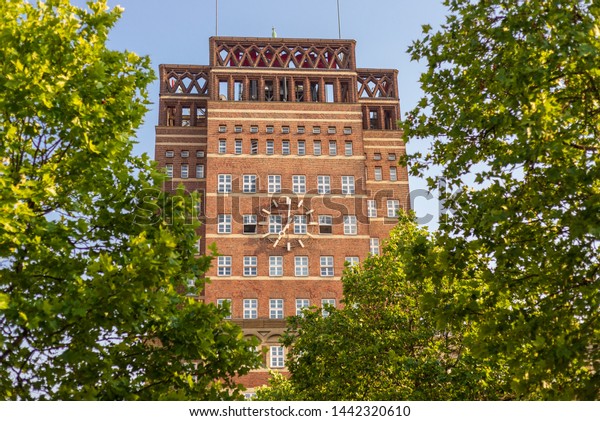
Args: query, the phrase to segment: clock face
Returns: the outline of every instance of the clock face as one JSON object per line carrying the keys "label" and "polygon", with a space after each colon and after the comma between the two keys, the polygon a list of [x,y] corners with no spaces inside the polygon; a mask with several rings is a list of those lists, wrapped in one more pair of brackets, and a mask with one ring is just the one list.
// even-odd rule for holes
{"label": "clock face", "polygon": [[287,196],[272,197],[269,205],[265,207],[261,207],[259,211],[260,219],[259,226],[261,230],[262,238],[267,239],[271,242],[273,248],[282,248],[290,252],[292,248],[305,248],[313,236],[312,231],[317,224],[313,221],[314,217],[314,211],[304,204],[303,199],[294,199]]}

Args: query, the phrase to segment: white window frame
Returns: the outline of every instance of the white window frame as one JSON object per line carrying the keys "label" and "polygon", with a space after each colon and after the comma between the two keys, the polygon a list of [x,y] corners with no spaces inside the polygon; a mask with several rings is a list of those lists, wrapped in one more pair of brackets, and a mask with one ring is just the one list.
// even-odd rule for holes
{"label": "white window frame", "polygon": [[217,299],[216,302],[217,307],[221,307],[221,308],[225,307],[224,305],[226,302],[230,304],[228,306],[229,312],[230,313],[223,318],[225,319],[231,319],[232,317],[232,300],[230,299]]}
{"label": "white window frame", "polygon": [[352,156],[353,154],[353,142],[349,141],[346,141],[345,144],[345,156]]}
{"label": "white window frame", "polygon": [[303,312],[303,310],[310,307],[310,301],[309,299],[305,299],[297,298],[296,301],[296,316],[302,316]]}
{"label": "white window frame", "polygon": [[280,346],[270,346],[269,354],[270,356],[270,368],[285,368],[285,354],[284,347]]}
{"label": "white window frame", "polygon": [[243,143],[241,139],[236,139],[234,142],[234,154],[238,155],[242,154],[243,150]]}
{"label": "white window frame", "polygon": [[226,154],[227,152],[227,141],[223,139],[221,139],[219,140],[218,153],[221,154]]}
{"label": "white window frame", "polygon": [[274,127],[272,126],[266,126],[266,132],[267,134],[271,134],[274,133]]}
{"label": "white window frame", "polygon": [[186,179],[189,178],[189,165],[187,164],[181,164],[180,176],[182,179]]}
{"label": "white window frame", "polygon": [[355,181],[354,176],[342,176],[341,178],[342,190],[342,194],[348,195],[352,195],[355,194]]}
{"label": "white window frame", "polygon": [[314,140],[313,143],[313,155],[317,156],[321,156],[322,154],[322,144],[321,140]]}
{"label": "white window frame", "polygon": [[377,181],[382,181],[382,167],[374,167],[374,180]]}
{"label": "white window frame", "polygon": [[274,153],[274,140],[267,140],[266,143],[266,154],[269,155],[273,155]]}
{"label": "white window frame", "polygon": [[230,214],[218,214],[217,232],[220,234],[231,234],[232,230],[232,215]]}
{"label": "white window frame", "polygon": [[173,164],[166,164],[165,166],[166,176],[170,178],[173,178]]}
{"label": "white window frame", "polygon": [[357,225],[357,217],[354,215],[344,215],[343,219],[344,231],[344,235],[357,235],[358,228]]}
{"label": "white window frame", "polygon": [[244,299],[243,302],[243,318],[246,319],[257,319],[258,317],[258,299]]}
{"label": "white window frame", "polygon": [[298,140],[297,145],[297,153],[299,156],[303,156],[306,155],[306,148],[305,141],[303,140]]}
{"label": "white window frame", "polygon": [[345,262],[347,262],[349,267],[353,267],[359,265],[359,257],[357,256],[346,256],[345,258]]}
{"label": "white window frame", "polygon": [[269,276],[276,277],[284,276],[283,275],[283,256],[269,256]]}
{"label": "white window frame", "polygon": [[268,175],[268,193],[274,194],[275,193],[281,193],[281,175]]}
{"label": "white window frame", "polygon": [[397,167],[391,167],[389,168],[390,176],[390,181],[397,181],[398,177],[397,176]]}
{"label": "white window frame", "polygon": [[372,199],[368,199],[370,200],[367,200],[367,216],[370,218],[376,218],[377,216],[377,207],[376,200]]}
{"label": "white window frame", "polygon": [[390,218],[394,218],[398,217],[398,212],[400,208],[400,204],[399,200],[392,199],[388,199],[390,200],[387,200],[387,217]]}
{"label": "white window frame", "polygon": [[300,235],[308,233],[307,232],[307,223],[308,219],[306,215],[294,215],[293,225],[294,223],[293,230],[294,234]]}
{"label": "white window frame", "polygon": [[337,154],[337,141],[333,140],[330,140],[329,143],[329,156],[336,156]]}
{"label": "white window frame", "polygon": [[247,215],[243,215],[243,234],[256,234],[257,232],[257,215],[253,214],[245,214]]}
{"label": "white window frame", "polygon": [[218,187],[217,192],[220,193],[231,193],[232,189],[232,178],[231,174],[218,174]]}
{"label": "white window frame", "polygon": [[288,140],[282,140],[282,155],[290,155],[291,151],[290,150],[290,141]]}
{"label": "white window frame", "polygon": [[330,194],[331,192],[331,177],[327,175],[317,175],[317,180],[318,194]]}
{"label": "white window frame", "polygon": [[253,174],[245,174],[242,176],[243,184],[243,190],[242,188],[243,193],[256,193],[257,189],[257,176]]}
{"label": "white window frame", "polygon": [[330,313],[325,309],[325,305],[330,305],[334,307],[336,306],[336,300],[331,298],[327,299],[323,299],[321,300],[322,312],[322,316],[324,317],[328,317]]}
{"label": "white window frame", "polygon": [[380,245],[379,238],[370,238],[369,245],[369,253],[372,255],[379,255],[380,253]]}
{"label": "white window frame", "polygon": [[278,234],[282,231],[283,227],[283,219],[281,215],[268,215],[268,230],[269,234]]}
{"label": "white window frame", "polygon": [[305,126],[298,126],[297,129],[297,133],[300,134],[304,134],[305,132]]}
{"label": "white window frame", "polygon": [[196,178],[201,179],[205,178],[204,165],[202,164],[197,164],[196,167]]}
{"label": "white window frame", "polygon": [[334,275],[334,257],[332,256],[320,256],[320,276],[323,277],[333,277]]}
{"label": "white window frame", "polygon": [[248,277],[252,277],[257,276],[257,256],[244,256],[243,259],[243,276]]}
{"label": "white window frame", "polygon": [[218,256],[217,259],[217,275],[220,276],[231,276],[231,272],[232,258],[231,256]]}
{"label": "white window frame", "polygon": [[[330,215],[319,215],[318,219],[319,225],[319,233],[322,234],[332,234],[333,232],[333,217]],[[330,231],[328,232],[323,232],[322,228],[323,228],[327,227],[329,228],[324,231]]]}
{"label": "white window frame", "polygon": [[172,150],[169,150],[165,151],[165,157],[169,158],[173,158],[174,156],[174,151]]}
{"label": "white window frame", "polygon": [[270,299],[269,302],[269,318],[272,319],[283,319],[284,317],[284,300],[282,299]]}
{"label": "white window frame", "polygon": [[253,155],[257,155],[258,153],[258,140],[256,139],[251,139],[250,146],[250,154]]}
{"label": "white window frame", "polygon": [[295,256],[294,260],[295,266],[295,276],[298,277],[305,277],[309,275],[309,260],[308,256]]}
{"label": "white window frame", "polygon": [[304,175],[293,175],[292,178],[292,189],[293,193],[300,194],[306,193],[306,176]]}

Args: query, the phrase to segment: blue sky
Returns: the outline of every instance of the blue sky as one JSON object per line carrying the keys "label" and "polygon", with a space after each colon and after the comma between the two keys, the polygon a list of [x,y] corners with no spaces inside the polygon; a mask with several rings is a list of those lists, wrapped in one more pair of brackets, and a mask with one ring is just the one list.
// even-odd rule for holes
{"label": "blue sky", "polygon": [[[357,40],[356,57],[358,67],[379,68],[394,68],[399,70],[399,90],[402,115],[415,106],[421,96],[418,80],[425,64],[412,62],[406,51],[411,42],[422,36],[421,25],[429,24],[436,28],[445,20],[446,10],[441,0],[382,0],[376,1],[354,0],[340,0],[341,38]],[[119,5],[125,9],[124,15],[110,34],[109,48],[127,50],[149,57],[156,72],[159,64],[209,64],[208,37],[215,35],[215,20],[216,0],[109,0],[109,7]],[[338,38],[337,0],[218,0],[218,35],[229,36],[270,37],[274,26],[279,37],[308,38]],[[138,144],[135,149],[136,154],[146,153],[154,157],[154,130],[158,117],[158,81],[150,85],[150,98],[154,103],[138,133]],[[434,227],[437,218],[437,201],[420,198],[415,200],[414,209],[419,218],[431,213],[436,217],[429,225]],[[424,189],[424,181],[411,178],[411,190]],[[409,152],[424,146],[408,144]],[[83,5],[85,0],[73,0],[74,4]]]}

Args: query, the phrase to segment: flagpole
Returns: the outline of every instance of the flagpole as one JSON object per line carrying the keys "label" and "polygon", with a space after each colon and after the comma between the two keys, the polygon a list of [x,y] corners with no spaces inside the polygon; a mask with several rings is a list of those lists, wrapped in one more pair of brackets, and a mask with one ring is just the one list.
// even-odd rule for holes
{"label": "flagpole", "polygon": [[215,0],[216,11],[215,18],[215,35],[218,36],[218,0]]}
{"label": "flagpole", "polygon": [[341,27],[340,10],[340,5],[339,0],[337,0],[337,5],[338,23],[338,31],[339,39],[341,39]]}

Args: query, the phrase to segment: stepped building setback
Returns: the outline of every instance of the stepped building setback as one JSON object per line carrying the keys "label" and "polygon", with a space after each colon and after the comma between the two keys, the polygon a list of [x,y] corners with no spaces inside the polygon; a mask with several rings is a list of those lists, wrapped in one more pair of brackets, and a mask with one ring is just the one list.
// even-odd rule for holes
{"label": "stepped building setback", "polygon": [[407,170],[397,163],[406,150],[397,124],[400,114],[396,69],[356,69],[355,40],[210,37],[210,65],[160,65],[159,123],[156,129],[155,158],[170,177],[164,189],[173,190],[182,183],[188,191],[199,191],[201,198],[199,209],[201,221],[199,253],[205,254],[208,245],[215,243],[219,253],[207,275],[212,281],[198,294],[198,299],[217,304],[229,303],[232,321],[240,325],[247,336],[257,336],[266,352],[264,368],[248,375],[243,381],[249,389],[266,383],[269,369],[283,369],[287,351],[277,342],[285,329],[285,318],[299,313],[306,307],[339,306],[342,299],[341,277],[345,266],[360,263],[370,253],[378,254],[396,219],[397,210],[410,207]]}

